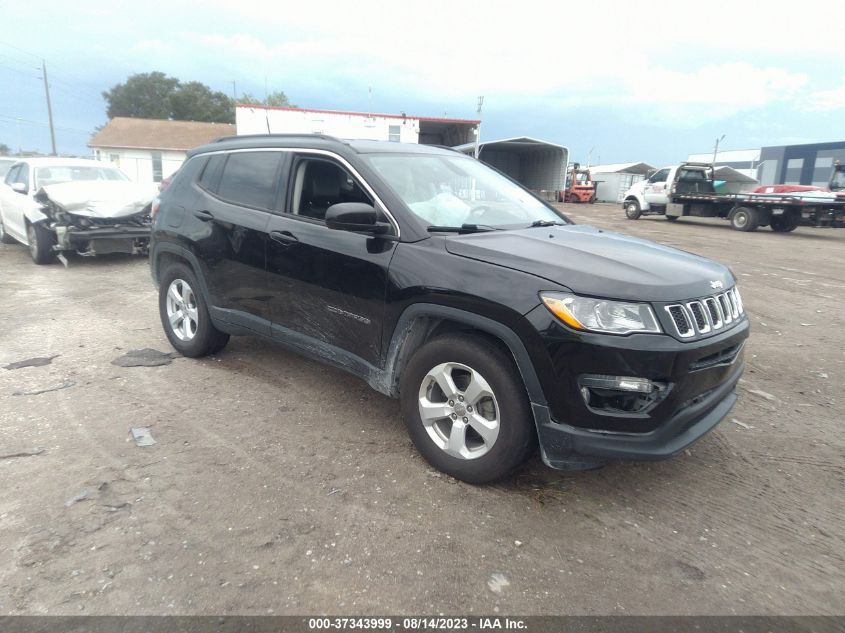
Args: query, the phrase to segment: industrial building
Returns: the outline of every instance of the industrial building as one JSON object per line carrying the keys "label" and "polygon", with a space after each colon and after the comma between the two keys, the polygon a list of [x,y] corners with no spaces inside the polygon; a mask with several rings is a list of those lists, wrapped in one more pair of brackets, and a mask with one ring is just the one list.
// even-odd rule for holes
{"label": "industrial building", "polygon": [[[770,146],[755,150],[739,150],[721,151],[716,154],[715,166],[731,167],[758,180],[762,184],[785,184],[827,186],[835,160],[845,162],[845,141],[792,145]],[[691,154],[687,160],[698,162],[713,162],[714,154],[706,153]]]}
{"label": "industrial building", "polygon": [[[520,137],[491,141],[481,142],[478,147],[478,159],[492,166],[548,200],[555,200],[558,191],[564,189],[569,151],[566,147],[528,137]],[[472,156],[476,148],[475,143],[468,143],[454,148]]]}
{"label": "industrial building", "polygon": [[641,162],[637,163],[610,164],[593,166],[589,168],[592,181],[596,183],[596,200],[600,202],[622,202],[626,191],[634,184],[646,178],[651,170],[656,169],[651,165]]}
{"label": "industrial building", "polygon": [[408,143],[418,143],[451,147],[475,141],[480,120],[412,116],[404,114],[383,114],[330,110],[236,104],[236,126],[238,135],[277,133],[323,134],[345,139],[390,141]]}

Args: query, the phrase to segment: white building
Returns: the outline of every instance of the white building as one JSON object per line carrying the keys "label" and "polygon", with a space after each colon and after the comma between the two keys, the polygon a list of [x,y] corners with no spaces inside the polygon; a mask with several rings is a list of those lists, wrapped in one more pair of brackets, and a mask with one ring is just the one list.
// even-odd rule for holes
{"label": "white building", "polygon": [[235,126],[231,124],[115,117],[96,133],[89,144],[93,151],[95,158],[113,163],[136,182],[159,182],[176,171],[185,159],[188,150],[218,138],[235,135]]}
{"label": "white building", "polygon": [[757,173],[761,158],[761,149],[734,150],[726,150],[717,152],[714,162],[714,155],[712,151],[703,153],[689,154],[687,161],[692,162],[713,163],[717,167],[730,167],[751,178],[757,178]]}
{"label": "white building", "polygon": [[405,114],[380,114],[356,112],[237,104],[236,109],[236,126],[238,135],[278,133],[301,134],[323,134],[344,139],[373,140],[452,146],[475,141],[479,120],[474,120],[409,116]]}
{"label": "white building", "polygon": [[597,182],[596,193],[596,200],[600,202],[622,202],[625,192],[634,184],[648,177],[648,172],[654,169],[652,165],[641,163],[632,163],[597,165],[590,167],[590,174],[593,181]]}

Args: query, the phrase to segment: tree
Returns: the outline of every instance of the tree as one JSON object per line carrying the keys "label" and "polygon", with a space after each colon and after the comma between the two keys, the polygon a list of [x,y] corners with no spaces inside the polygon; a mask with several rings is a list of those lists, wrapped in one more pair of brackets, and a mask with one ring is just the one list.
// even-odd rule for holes
{"label": "tree", "polygon": [[133,74],[124,83],[116,85],[102,94],[108,105],[106,114],[111,118],[118,116],[142,118],[185,120],[234,123],[234,107],[231,99],[222,92],[212,90],[204,84],[195,81],[184,83],[173,77],[169,77],[160,72]]}
{"label": "tree", "polygon": [[179,85],[179,80],[159,72],[137,74],[130,76],[125,83],[116,85],[101,94],[108,104],[107,111],[108,118],[112,118],[120,116],[127,117],[161,119],[171,118],[172,111],[171,98]]}
{"label": "tree", "polygon": [[297,107],[291,103],[286,95],[283,91],[277,91],[272,93],[271,93],[263,100],[255,98],[254,96],[249,93],[244,93],[237,102],[244,104],[273,106],[280,107]]}
{"label": "tree", "polygon": [[218,122],[234,122],[233,101],[223,92],[210,90],[207,86],[199,82],[189,82],[180,85],[176,91],[171,95],[171,118],[179,120],[188,120]]}
{"label": "tree", "polygon": [[0,155],[11,155],[11,149],[4,143],[0,143]]}

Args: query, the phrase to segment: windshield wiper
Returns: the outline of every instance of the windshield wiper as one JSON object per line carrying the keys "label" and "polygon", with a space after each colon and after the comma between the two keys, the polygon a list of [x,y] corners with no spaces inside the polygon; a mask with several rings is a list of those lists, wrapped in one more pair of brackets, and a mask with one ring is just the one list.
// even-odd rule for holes
{"label": "windshield wiper", "polygon": [[485,232],[497,230],[496,228],[488,225],[478,224],[466,224],[466,223],[459,226],[442,226],[432,225],[427,228],[428,232],[443,232],[466,233],[472,233]]}
{"label": "windshield wiper", "polygon": [[536,220],[530,224],[528,228],[541,227],[545,227],[559,225],[565,225],[565,223],[561,221],[545,220]]}

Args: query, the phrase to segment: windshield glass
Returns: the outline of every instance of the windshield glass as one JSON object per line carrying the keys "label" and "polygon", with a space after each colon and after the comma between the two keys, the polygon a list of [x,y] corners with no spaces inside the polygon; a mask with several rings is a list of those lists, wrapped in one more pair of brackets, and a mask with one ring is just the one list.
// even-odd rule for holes
{"label": "windshield glass", "polygon": [[565,219],[528,192],[473,158],[456,155],[375,154],[364,157],[416,215],[431,226],[460,226],[464,224],[476,224],[502,228],[524,227],[536,221],[552,221],[564,223]]}
{"label": "windshield glass", "polygon": [[72,181],[89,181],[96,180],[129,181],[128,177],[116,168],[93,165],[52,165],[48,167],[38,167],[35,171],[35,183],[36,189],[44,186]]}
{"label": "windshield glass", "polygon": [[840,191],[845,189],[845,171],[836,171],[833,175],[830,185],[831,190],[836,191]]}

